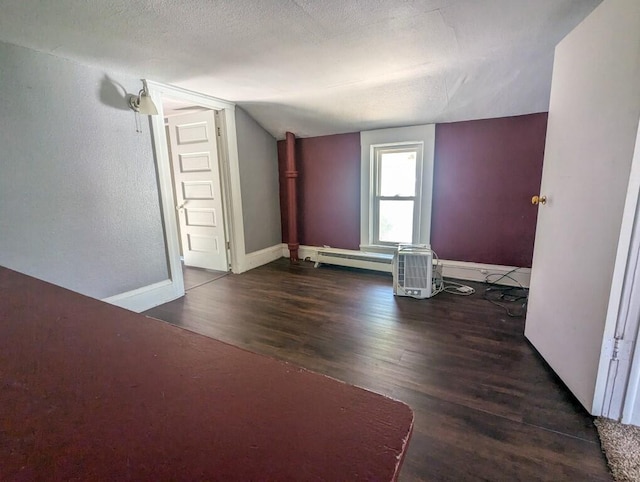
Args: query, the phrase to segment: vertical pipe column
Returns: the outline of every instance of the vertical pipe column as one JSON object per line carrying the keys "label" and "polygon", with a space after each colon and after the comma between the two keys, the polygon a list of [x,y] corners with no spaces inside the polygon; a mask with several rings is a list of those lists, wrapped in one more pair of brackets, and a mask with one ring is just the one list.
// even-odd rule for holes
{"label": "vertical pipe column", "polygon": [[285,141],[286,147],[286,157],[285,176],[287,184],[288,227],[288,248],[290,252],[290,261],[293,263],[299,261],[298,254],[299,245],[298,238],[297,215],[297,192],[296,188],[298,173],[295,160],[295,136],[292,132],[287,132]]}

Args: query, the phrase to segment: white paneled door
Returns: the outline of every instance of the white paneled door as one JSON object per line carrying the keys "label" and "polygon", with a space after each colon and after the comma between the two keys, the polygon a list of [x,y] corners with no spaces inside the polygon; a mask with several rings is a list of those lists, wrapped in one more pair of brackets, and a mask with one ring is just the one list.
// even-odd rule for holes
{"label": "white paneled door", "polygon": [[208,110],[200,112],[168,117],[168,131],[174,180],[175,195],[184,264],[189,266],[224,271],[228,271],[228,265],[223,212],[223,208],[214,110]]}

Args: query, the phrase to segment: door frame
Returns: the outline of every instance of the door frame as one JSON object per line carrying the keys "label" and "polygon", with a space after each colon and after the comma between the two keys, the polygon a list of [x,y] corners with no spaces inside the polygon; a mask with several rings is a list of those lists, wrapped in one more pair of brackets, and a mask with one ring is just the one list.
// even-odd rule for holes
{"label": "door frame", "polygon": [[[640,130],[639,124],[637,132],[619,238],[607,313],[594,402],[594,414],[628,423],[639,424],[638,416],[633,416],[640,398],[640,346],[637,342],[640,322]],[[619,361],[612,361],[613,349],[617,348]],[[616,347],[615,338],[619,339]]]}
{"label": "door frame", "polygon": [[219,147],[219,156],[223,205],[225,220],[225,228],[229,241],[229,262],[232,273],[239,273],[244,263],[245,249],[240,182],[240,175],[235,116],[235,104],[215,97],[163,83],[146,80],[149,93],[158,110],[158,115],[150,117],[151,126],[158,176],[161,209],[165,233],[169,276],[177,291],[184,295],[184,283],[180,255],[178,227],[175,209],[171,168],[166,136],[162,100],[164,95],[219,112],[216,118],[221,121],[215,127],[220,128]]}
{"label": "door frame", "polygon": [[[183,266],[206,267],[213,270],[229,271],[230,265],[229,233],[227,227],[227,215],[222,195],[221,133],[222,129],[217,110],[203,109],[193,112],[175,113],[164,118],[169,150],[171,158],[174,201],[176,209],[178,235],[181,240]],[[213,182],[212,188],[215,193],[211,199],[197,199],[185,198],[185,194],[180,187],[182,180],[177,179],[184,175],[190,180]],[[200,153],[208,146],[210,170],[185,172],[179,167],[182,149],[186,149],[190,153]],[[204,122],[207,126],[205,139],[192,144],[185,145],[180,142],[177,130],[180,126],[193,125],[194,122]],[[203,235],[203,230],[211,234],[214,230],[217,239],[209,241],[217,248],[206,253],[191,250],[188,232],[193,229]],[[209,226],[197,223],[192,226],[187,220],[191,211],[201,211],[203,203],[216,212],[211,212],[213,218]],[[200,204],[200,208],[194,208],[194,204]],[[177,209],[180,203],[184,209]]]}

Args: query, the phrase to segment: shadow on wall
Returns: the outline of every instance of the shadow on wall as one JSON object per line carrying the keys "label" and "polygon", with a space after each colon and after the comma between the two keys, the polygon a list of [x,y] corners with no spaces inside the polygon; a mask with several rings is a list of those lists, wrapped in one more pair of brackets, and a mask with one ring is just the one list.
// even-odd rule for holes
{"label": "shadow on wall", "polygon": [[129,95],[124,87],[119,83],[115,81],[105,74],[100,84],[99,93],[99,100],[105,105],[121,110],[129,110],[128,99]]}

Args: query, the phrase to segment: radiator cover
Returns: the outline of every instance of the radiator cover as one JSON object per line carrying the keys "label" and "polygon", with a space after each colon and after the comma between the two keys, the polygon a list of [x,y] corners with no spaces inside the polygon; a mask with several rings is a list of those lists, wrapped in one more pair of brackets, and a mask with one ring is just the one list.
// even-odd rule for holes
{"label": "radiator cover", "polygon": [[322,264],[327,264],[386,272],[392,273],[393,255],[388,254],[359,251],[347,250],[335,248],[318,248],[315,267],[319,267]]}

